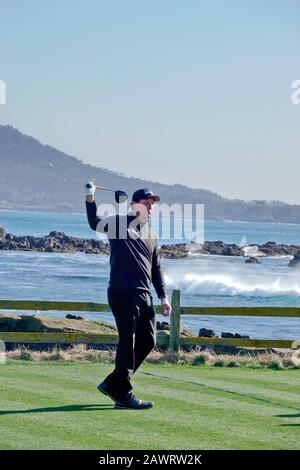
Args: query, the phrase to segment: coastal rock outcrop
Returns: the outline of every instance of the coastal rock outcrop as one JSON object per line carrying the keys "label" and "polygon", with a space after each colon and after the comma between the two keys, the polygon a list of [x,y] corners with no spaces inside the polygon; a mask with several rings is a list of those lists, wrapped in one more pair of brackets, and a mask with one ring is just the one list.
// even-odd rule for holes
{"label": "coastal rock outcrop", "polygon": [[2,239],[0,234],[0,249],[4,250],[25,251],[55,252],[70,253],[78,252],[93,253],[101,253],[110,254],[109,245],[101,240],[87,239],[72,237],[65,234],[64,232],[52,231],[47,235],[43,237],[36,237],[27,235],[23,236],[17,236],[7,233],[6,234],[3,228]]}
{"label": "coastal rock outcrop", "polygon": [[260,261],[255,257],[250,256],[250,257],[245,260],[245,263],[248,264],[261,264],[261,261]]}
{"label": "coastal rock outcrop", "polygon": [[6,232],[5,231],[4,227],[0,226],[0,241],[2,241],[5,237]]}
{"label": "coastal rock outcrop", "polygon": [[[217,333],[213,330],[208,329],[204,328],[202,328],[199,330],[198,337],[211,338],[220,338]],[[242,335],[237,333],[223,332],[221,333],[221,337],[222,339],[229,338],[250,339],[250,337],[246,335]]]}
{"label": "coastal rock outcrop", "polygon": [[221,338],[235,338],[246,339],[250,339],[250,337],[246,335],[241,335],[237,333],[234,334],[229,332],[222,332],[221,334]]}
{"label": "coastal rock outcrop", "polygon": [[[296,265],[297,257],[300,252],[300,245],[291,245],[279,244],[270,241],[262,245],[253,244],[246,247],[241,247],[233,243],[231,244],[219,241],[206,241],[202,244],[191,242],[172,244],[163,244],[160,248],[160,253],[163,258],[176,259],[185,258],[191,255],[210,255],[237,256],[248,257],[250,261],[245,262],[258,263],[257,256],[294,256],[295,262],[290,264],[290,266]],[[63,232],[57,231],[51,231],[49,234],[42,237],[25,235],[21,236],[17,236],[6,232],[4,228],[0,225],[0,250],[30,251],[72,253],[79,252],[94,254],[100,253],[109,255],[110,251],[109,243],[107,241],[92,239],[86,239],[67,235]],[[251,247],[255,247],[255,257],[251,251]]]}
{"label": "coastal rock outcrop", "polygon": [[235,244],[228,244],[219,240],[220,241],[205,241],[203,245],[204,250],[205,250],[210,254],[216,255],[231,256],[244,256],[244,252],[243,252],[242,248]]}
{"label": "coastal rock outcrop", "polygon": [[199,337],[212,338],[219,338],[219,336],[212,330],[204,328],[201,328],[199,331],[198,335]]}
{"label": "coastal rock outcrop", "polygon": [[300,265],[300,251],[299,251],[297,252],[296,252],[293,258],[289,262],[288,267],[298,267],[299,269]]}
{"label": "coastal rock outcrop", "polygon": [[259,246],[259,250],[264,253],[265,256],[281,256],[294,255],[300,250],[300,246],[296,245],[291,245],[281,244],[271,241],[268,242],[264,244],[260,245]]}
{"label": "coastal rock outcrop", "polygon": [[186,243],[178,243],[180,244],[168,245],[162,245],[160,248],[160,253],[163,257],[173,259],[177,259],[187,257],[189,253],[189,251]]}
{"label": "coastal rock outcrop", "polygon": [[168,258],[181,258],[186,257],[191,254],[207,254],[229,256],[244,256],[243,250],[235,244],[228,244],[221,241],[205,241],[204,244],[190,243],[181,243],[170,245],[162,245],[160,248],[160,252],[163,257]]}

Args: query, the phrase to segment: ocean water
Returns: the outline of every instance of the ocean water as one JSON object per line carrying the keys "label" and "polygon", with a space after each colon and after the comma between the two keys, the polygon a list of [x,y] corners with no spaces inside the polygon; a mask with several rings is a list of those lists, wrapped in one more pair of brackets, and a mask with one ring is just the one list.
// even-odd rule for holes
{"label": "ocean water", "polygon": [[[300,270],[288,268],[289,257],[261,258],[262,264],[256,265],[245,264],[244,258],[203,255],[195,255],[188,258],[177,260],[161,259],[170,296],[173,288],[180,288],[182,294],[181,301],[182,305],[221,306],[300,306]],[[0,250],[0,299],[68,300],[79,301],[107,302],[106,291],[109,273],[108,256],[78,253],[72,254],[52,253],[12,252]],[[217,333],[228,332],[246,334],[253,338],[300,339],[300,318],[200,316],[182,316],[183,325],[196,333],[202,327],[214,329]],[[23,235],[46,235],[52,230],[63,231],[69,235],[91,238],[99,236],[89,228],[85,214],[68,214],[41,212],[0,211],[0,224],[4,226],[7,232]],[[300,244],[300,226],[287,224],[270,224],[206,221],[204,239],[240,243],[261,243],[273,241],[291,244]],[[84,313],[85,318],[95,318],[113,321],[111,313],[96,314]],[[54,316],[66,315],[61,312],[48,312]],[[158,313],[157,320],[166,320]]]}
{"label": "ocean water", "polygon": [[[300,244],[300,224],[283,224],[265,223],[226,221],[204,220],[204,230],[202,234],[202,224],[198,223],[196,232],[196,236],[200,239],[209,240],[221,240],[227,243],[234,243],[243,245],[256,243],[261,244],[269,241],[273,241],[277,243],[296,244]],[[44,212],[12,211],[0,210],[0,225],[3,225],[7,231],[16,235],[29,235],[42,236],[48,234],[53,230],[62,231],[71,236],[79,237],[96,238],[100,235],[91,230],[87,222],[85,213],[66,213]],[[159,238],[158,221],[157,217],[153,217],[152,225]],[[187,220],[187,228],[191,227],[187,232],[192,231],[192,224],[191,219]],[[193,233],[187,233],[185,238],[189,240],[192,238]],[[169,242],[174,240],[161,239],[160,242]]]}

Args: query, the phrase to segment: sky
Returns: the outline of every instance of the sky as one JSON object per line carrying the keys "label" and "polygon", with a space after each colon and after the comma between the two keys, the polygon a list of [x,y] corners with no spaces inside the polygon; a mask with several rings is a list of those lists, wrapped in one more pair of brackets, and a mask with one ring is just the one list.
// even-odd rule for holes
{"label": "sky", "polygon": [[300,39],[300,2],[296,0],[279,1],[275,0],[206,0],[54,0],[50,2],[35,0],[0,0],[0,79],[6,84],[6,105],[0,104],[0,124],[9,124],[47,144],[94,165],[137,177],[170,184],[179,183],[195,188],[205,188],[228,198],[278,200],[300,204],[299,177],[299,144],[300,106],[292,103],[292,81],[300,79],[299,51]]}

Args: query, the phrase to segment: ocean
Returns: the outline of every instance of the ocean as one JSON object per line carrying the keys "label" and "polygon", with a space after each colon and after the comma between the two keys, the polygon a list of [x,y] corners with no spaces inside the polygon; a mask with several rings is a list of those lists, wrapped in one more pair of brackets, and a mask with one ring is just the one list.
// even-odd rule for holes
{"label": "ocean", "polygon": [[[288,268],[289,257],[261,258],[261,264],[245,264],[245,258],[205,255],[194,255],[187,258],[177,260],[169,259],[161,259],[170,296],[173,288],[180,288],[182,305],[195,306],[300,306],[300,270]],[[73,254],[53,253],[17,252],[0,250],[0,299],[53,300],[107,302],[106,291],[109,273],[108,256],[78,253]],[[200,316],[182,316],[182,325],[196,333],[203,327],[215,330],[217,334],[224,332],[239,333],[253,338],[278,339],[300,339],[300,318]],[[16,235],[28,235],[43,236],[53,230],[62,231],[68,235],[89,238],[98,238],[98,234],[90,229],[85,214],[17,211],[2,211],[0,213],[0,225],[4,226],[5,230]],[[221,240],[225,242],[238,244],[263,243],[270,241],[289,244],[300,244],[300,225],[218,221],[204,220],[204,240]],[[114,321],[110,312],[98,314],[79,313],[87,318]],[[66,315],[62,312],[47,312],[52,316]],[[156,319],[165,321],[158,311]],[[172,240],[163,239],[158,242],[164,243]],[[153,227],[158,223],[153,218]]]}

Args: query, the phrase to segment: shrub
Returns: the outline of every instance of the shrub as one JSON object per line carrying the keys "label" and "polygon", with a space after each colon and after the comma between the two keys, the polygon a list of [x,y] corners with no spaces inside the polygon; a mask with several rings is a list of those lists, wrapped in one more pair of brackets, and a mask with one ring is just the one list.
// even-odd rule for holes
{"label": "shrub", "polygon": [[283,369],[283,366],[281,362],[277,360],[275,360],[271,361],[271,362],[267,364],[267,368],[275,370],[279,370]]}
{"label": "shrub", "polygon": [[193,360],[192,365],[202,365],[206,364],[207,358],[202,354],[198,354],[200,355],[195,356]]}
{"label": "shrub", "polygon": [[19,354],[19,360],[30,361],[32,361],[33,360],[32,353],[29,351],[25,349],[23,350],[21,350]]}
{"label": "shrub", "polygon": [[233,368],[235,367],[239,367],[239,363],[235,361],[230,361],[227,363],[227,367]]}
{"label": "shrub", "polygon": [[45,354],[42,358],[42,360],[47,361],[59,361],[64,360],[64,358],[63,354],[59,349],[55,348],[47,354]]}
{"label": "shrub", "polygon": [[216,360],[213,364],[213,366],[218,367],[224,367],[225,365],[225,361],[220,359]]}

